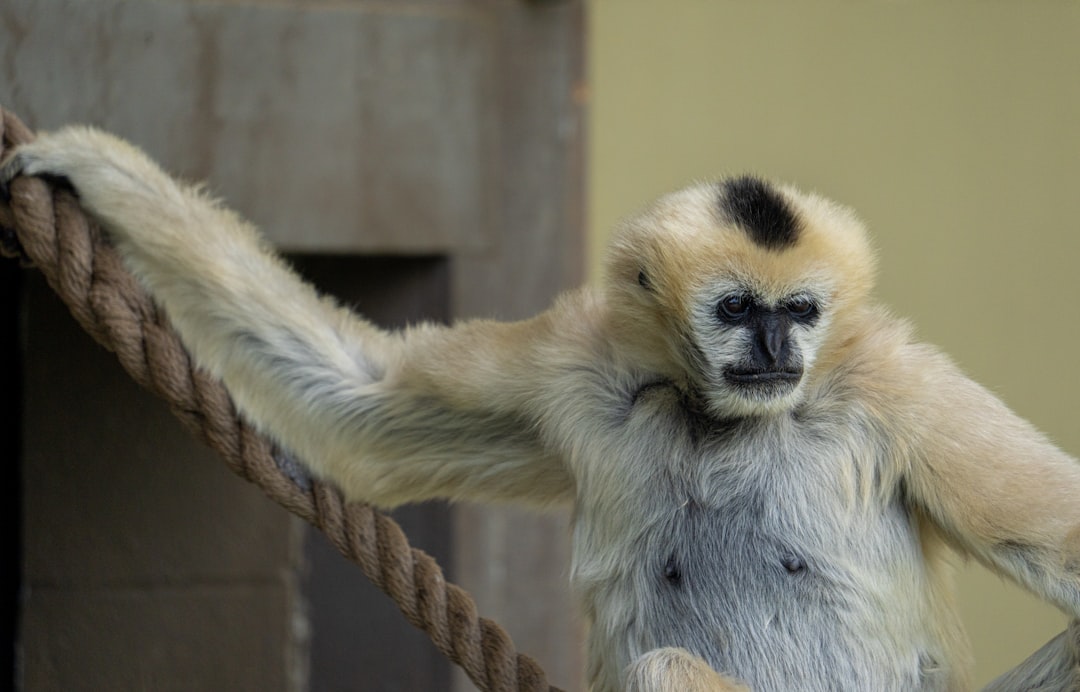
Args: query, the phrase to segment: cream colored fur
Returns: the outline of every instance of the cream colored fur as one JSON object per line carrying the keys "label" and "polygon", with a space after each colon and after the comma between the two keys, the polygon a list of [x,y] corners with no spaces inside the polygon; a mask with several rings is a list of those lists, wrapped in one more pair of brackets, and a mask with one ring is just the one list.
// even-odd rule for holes
{"label": "cream colored fur", "polygon": [[[950,549],[969,555],[1076,617],[1080,612],[1080,466],[933,348],[914,341],[906,327],[870,301],[874,262],[861,224],[845,208],[786,187],[774,188],[799,218],[799,237],[789,248],[764,248],[717,210],[717,186],[701,185],[664,197],[622,226],[609,253],[605,285],[568,294],[542,315],[516,324],[479,321],[387,333],[314,292],[268,249],[252,227],[193,188],[176,183],[136,148],[101,132],[72,127],[18,149],[0,176],[51,174],[70,179],[87,211],[101,221],[130,267],[169,315],[199,365],[222,378],[243,414],[300,458],[313,474],[336,482],[349,497],[388,506],[431,498],[575,506],[574,582],[590,623],[589,681],[595,690],[876,689],[960,690],[970,687],[968,648],[951,599]],[[771,310],[800,295],[812,299],[821,312],[815,323],[793,323],[787,340],[803,374],[792,386],[765,397],[732,385],[724,370],[746,359],[750,332],[716,321],[716,300],[735,291],[749,292]]]}

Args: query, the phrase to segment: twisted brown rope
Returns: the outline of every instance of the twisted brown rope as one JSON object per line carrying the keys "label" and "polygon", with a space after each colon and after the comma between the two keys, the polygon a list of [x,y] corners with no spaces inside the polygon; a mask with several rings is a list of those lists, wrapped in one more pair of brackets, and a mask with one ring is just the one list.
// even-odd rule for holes
{"label": "twisted brown rope", "polygon": [[[445,581],[442,570],[429,555],[411,547],[396,522],[366,505],[345,502],[337,489],[316,481],[306,491],[293,482],[274,462],[272,445],[238,416],[222,384],[195,368],[174,331],[127,270],[95,225],[84,216],[73,194],[35,178],[18,178],[10,185],[11,201],[0,201],[0,253],[36,265],[82,327],[107,349],[115,352],[125,370],[140,384],[162,397],[189,429],[220,454],[233,471],[262,488],[272,499],[322,530],[345,556],[359,565],[368,578],[394,600],[409,622],[426,632],[441,652],[463,668],[473,682],[483,690],[549,690],[545,674],[534,660],[515,651],[508,634],[495,623],[477,615],[475,603],[463,589]],[[13,146],[32,140],[34,134],[11,113],[0,107],[0,161]]]}

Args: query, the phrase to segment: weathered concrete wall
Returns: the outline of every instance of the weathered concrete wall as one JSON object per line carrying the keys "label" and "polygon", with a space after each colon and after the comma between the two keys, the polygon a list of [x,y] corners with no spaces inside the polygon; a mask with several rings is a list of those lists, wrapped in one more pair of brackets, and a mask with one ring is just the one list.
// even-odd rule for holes
{"label": "weathered concrete wall", "polygon": [[113,357],[85,335],[38,275],[29,274],[24,298],[27,317],[23,417],[24,590],[21,642],[23,684],[26,690],[155,689],[293,689],[291,676],[301,671],[304,641],[292,627],[303,614],[296,582],[301,548],[298,521],[267,501],[256,488],[241,481],[180,427],[164,405],[139,388],[120,368]]}
{"label": "weathered concrete wall", "polygon": [[131,2],[120,0],[9,0],[0,12],[0,100],[40,129],[80,121],[122,133],[187,178],[208,181],[215,192],[243,211],[276,242],[290,250],[347,252],[372,251],[439,252],[483,249],[491,226],[494,102],[491,96],[495,28],[492,13],[467,2],[296,3]]}

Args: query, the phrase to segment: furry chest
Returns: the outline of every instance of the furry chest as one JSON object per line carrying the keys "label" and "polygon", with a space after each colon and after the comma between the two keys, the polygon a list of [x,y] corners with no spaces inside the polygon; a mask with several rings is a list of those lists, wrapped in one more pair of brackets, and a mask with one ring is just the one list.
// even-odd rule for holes
{"label": "furry chest", "polygon": [[[876,492],[862,498],[851,479],[830,472],[859,453],[843,445],[829,445],[811,430],[800,444],[778,446],[768,430],[738,436],[740,444],[670,436],[665,450],[644,443],[622,448],[624,466],[644,469],[641,482],[630,485],[623,478],[617,500],[607,485],[599,489],[599,500],[583,498],[575,529],[575,580],[593,620],[592,645],[609,651],[607,658],[627,665],[638,656],[657,647],[679,646],[700,655],[715,668],[752,683],[754,689],[935,689],[945,682],[927,671],[939,667],[941,648],[926,624],[925,587],[917,530],[902,501]],[[613,507],[621,507],[618,525],[611,521]],[[908,611],[896,616],[897,603]]]}

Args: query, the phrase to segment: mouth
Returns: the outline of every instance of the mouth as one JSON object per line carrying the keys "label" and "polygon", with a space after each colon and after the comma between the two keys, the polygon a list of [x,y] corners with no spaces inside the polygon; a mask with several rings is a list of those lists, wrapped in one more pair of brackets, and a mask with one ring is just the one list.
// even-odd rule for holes
{"label": "mouth", "polygon": [[781,370],[743,370],[729,369],[724,372],[724,378],[730,383],[744,387],[768,386],[773,387],[798,384],[803,374],[802,370],[785,369]]}

